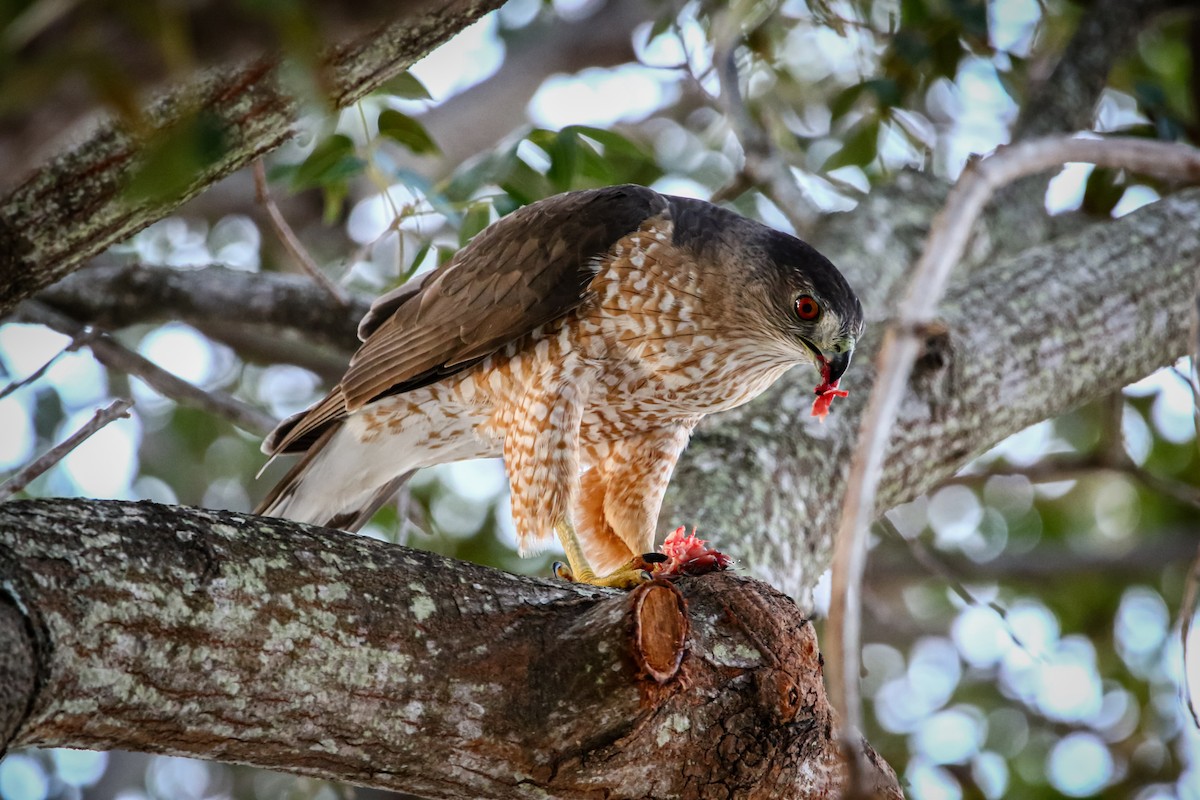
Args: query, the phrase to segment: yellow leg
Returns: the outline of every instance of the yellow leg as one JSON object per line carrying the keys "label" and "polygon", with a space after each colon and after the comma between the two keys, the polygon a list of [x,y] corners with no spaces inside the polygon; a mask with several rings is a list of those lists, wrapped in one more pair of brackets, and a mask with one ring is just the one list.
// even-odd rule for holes
{"label": "yellow leg", "polygon": [[555,572],[562,578],[592,585],[627,589],[631,589],[652,579],[652,575],[645,569],[648,565],[642,557],[636,557],[628,564],[605,576],[597,576],[588,563],[576,531],[569,520],[564,520],[555,527],[565,551],[569,564],[569,571],[563,569],[561,565],[556,565]]}

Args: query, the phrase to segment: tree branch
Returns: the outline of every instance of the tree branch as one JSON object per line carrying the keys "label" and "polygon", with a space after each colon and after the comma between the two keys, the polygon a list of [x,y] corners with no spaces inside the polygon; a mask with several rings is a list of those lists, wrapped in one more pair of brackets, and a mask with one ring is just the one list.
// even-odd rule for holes
{"label": "tree branch", "polygon": [[743,166],[733,182],[713,195],[712,202],[735,199],[753,185],[759,186],[787,218],[798,236],[806,237],[818,218],[818,210],[801,189],[791,170],[791,166],[781,155],[766,131],[748,108],[742,93],[737,63],[737,49],[746,33],[741,30],[742,19],[741,8],[725,12],[717,26],[721,32],[716,38],[713,57],[720,79],[722,106],[743,150]]}
{"label": "tree branch", "polygon": [[296,263],[308,276],[340,306],[346,307],[349,302],[343,290],[327,276],[313,260],[275,203],[270,193],[264,164],[261,158],[254,161],[252,171],[257,199],[265,211],[272,227],[280,241]]}
{"label": "tree branch", "polygon": [[[89,336],[85,343],[98,361],[108,367],[136,377],[164,397],[226,419],[246,431],[264,437],[278,421],[254,407],[223,393],[204,390],[166,371],[149,360],[102,333]],[[31,300],[20,307],[19,318],[47,326],[67,335],[78,337],[88,333],[83,325]]]}
{"label": "tree branch", "polygon": [[[750,797],[825,797],[837,795],[842,778],[812,627],[785,597],[761,583],[726,575],[649,585],[628,594],[550,580],[524,578],[361,537],[248,515],[141,504],[54,499],[0,505],[0,651],[18,656],[0,659],[0,731],[12,731],[4,746],[121,748],[214,758],[438,797],[710,797],[714,791]],[[882,796],[900,798],[894,775],[875,757],[875,777]],[[680,768],[647,770],[647,763],[678,764]]]}
{"label": "tree branch", "polygon": [[[124,191],[138,164],[146,137],[136,137],[113,121],[102,124],[96,132],[45,165],[0,202],[0,313],[9,310],[20,300],[78,268],[87,259],[156,220],[209,185],[291,138],[299,111],[297,99],[281,78],[278,60],[264,57],[245,66],[220,68],[201,74],[194,82],[170,91],[145,110],[146,121],[151,131],[168,131],[201,107],[222,133],[224,150],[174,198],[168,201],[132,201]],[[339,108],[353,103],[487,11],[501,4],[498,0],[425,0],[400,6],[392,21],[332,47],[325,57],[322,72],[331,106]]]}
{"label": "tree branch", "polygon": [[79,271],[38,294],[39,301],[75,319],[114,330],[136,324],[181,321],[246,354],[245,337],[257,335],[264,358],[306,366],[334,379],[340,378],[350,355],[358,347],[357,324],[370,307],[369,299],[350,296],[348,308],[342,308],[309,280],[300,276],[271,273],[252,274],[216,266],[195,270],[178,270],[133,264],[96,266]]}
{"label": "tree branch", "polygon": [[981,562],[965,556],[935,550],[938,568],[932,569],[920,559],[915,550],[909,548],[910,539],[901,544],[887,539],[880,547],[873,549],[866,573],[866,585],[876,591],[885,593],[931,577],[968,582],[1003,581],[1006,585],[1025,584],[1036,587],[1065,575],[1076,577],[1092,575],[1114,580],[1127,581],[1132,577],[1160,575],[1164,569],[1185,563],[1196,554],[1197,546],[1194,528],[1181,526],[1139,531],[1138,541],[1111,548],[1100,548],[1084,551],[1065,545],[1044,543],[1024,553],[1004,552],[991,559]]}
{"label": "tree branch", "polygon": [[92,418],[67,438],[27,465],[17,473],[0,485],[0,503],[20,491],[31,482],[54,466],[98,431],[117,419],[129,416],[128,411],[133,405],[132,400],[121,398],[102,409],[97,410]]}
{"label": "tree branch", "polygon": [[887,330],[876,358],[877,379],[859,430],[835,540],[828,645],[830,653],[829,685],[832,702],[851,731],[861,726],[861,700],[858,690],[861,610],[859,593],[866,560],[868,526],[876,514],[877,496],[887,444],[911,376],[953,268],[960,262],[977,219],[997,189],[1018,179],[1070,161],[1082,161],[1182,180],[1200,180],[1200,151],[1187,146],[1137,139],[1092,140],[1057,137],[1028,141],[1006,147],[970,166],[951,192],[941,213],[935,218],[926,248],[915,267],[896,320]]}

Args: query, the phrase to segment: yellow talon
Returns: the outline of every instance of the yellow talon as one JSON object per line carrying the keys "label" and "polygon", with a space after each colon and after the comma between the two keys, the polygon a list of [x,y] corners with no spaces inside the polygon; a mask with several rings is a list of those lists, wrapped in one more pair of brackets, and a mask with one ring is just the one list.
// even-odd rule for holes
{"label": "yellow talon", "polygon": [[597,576],[587,561],[573,525],[568,521],[563,521],[557,527],[557,532],[562,543],[568,560],[568,566],[556,561],[553,570],[556,576],[565,580],[597,586],[608,587],[628,590],[653,579],[647,561],[641,556],[636,557],[627,564],[604,576]]}

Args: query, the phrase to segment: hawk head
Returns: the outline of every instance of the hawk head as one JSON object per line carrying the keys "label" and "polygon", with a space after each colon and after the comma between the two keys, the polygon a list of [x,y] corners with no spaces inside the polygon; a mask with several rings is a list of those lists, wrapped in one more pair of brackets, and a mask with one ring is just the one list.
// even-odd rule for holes
{"label": "hawk head", "polygon": [[764,227],[756,267],[751,273],[756,281],[769,332],[781,343],[792,346],[799,357],[813,362],[828,383],[834,384],[845,373],[863,329],[863,311],[860,301],[838,269],[827,259],[808,244],[792,236]]}
{"label": "hawk head", "polygon": [[704,201],[670,197],[676,243],[694,251],[702,261],[720,265],[738,312],[737,324],[757,341],[783,359],[810,362],[823,374],[823,386],[834,384],[846,371],[864,326],[862,304],[837,268],[825,257],[804,241]]}

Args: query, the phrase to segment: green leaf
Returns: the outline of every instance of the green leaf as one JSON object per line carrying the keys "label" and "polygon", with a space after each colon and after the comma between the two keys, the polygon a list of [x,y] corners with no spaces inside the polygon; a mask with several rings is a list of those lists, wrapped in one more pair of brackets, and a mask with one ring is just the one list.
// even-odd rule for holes
{"label": "green leaf", "polygon": [[340,134],[334,134],[318,144],[304,161],[296,169],[292,176],[293,188],[298,190],[317,187],[326,186],[345,181],[362,171],[366,163],[357,157],[354,142],[347,136]]}
{"label": "green leaf", "polygon": [[872,117],[863,120],[852,129],[841,149],[832,155],[821,168],[827,172],[849,165],[864,166],[870,163],[877,156],[880,122],[878,118]]}
{"label": "green leaf", "polygon": [[402,285],[412,278],[426,257],[432,247],[432,243],[426,242],[413,256],[408,267],[402,275],[399,283]]}
{"label": "green leaf", "polygon": [[647,39],[647,44],[665,33],[671,29],[676,19],[674,14],[666,13],[656,19],[652,24]]}
{"label": "green leaf", "polygon": [[1101,168],[1095,168],[1087,180],[1081,206],[1082,210],[1089,214],[1104,217],[1110,216],[1113,209],[1125,192],[1128,186],[1127,177],[1123,171]]}
{"label": "green leaf", "polygon": [[597,142],[605,148],[605,155],[619,154],[633,158],[649,158],[648,152],[639,145],[623,135],[614,131],[590,126],[576,125],[563,130],[571,130]]}
{"label": "green leaf", "polygon": [[378,118],[378,127],[380,134],[389,138],[406,147],[416,154],[437,154],[441,152],[422,124],[415,119],[394,109],[388,109],[381,112]]}
{"label": "green leaf", "polygon": [[228,147],[227,136],[222,122],[212,114],[202,111],[184,119],[167,129],[156,132],[149,140],[126,188],[126,192],[131,198],[156,203],[170,201],[180,196],[197,180],[203,171],[223,157]]}
{"label": "green leaf", "polygon": [[505,149],[493,151],[471,159],[458,167],[452,174],[435,185],[432,192],[427,194],[438,210],[447,215],[453,224],[458,224],[459,212],[457,208],[448,210],[440,207],[433,198],[440,195],[448,203],[464,204],[478,193],[486,185],[499,183],[508,172],[517,158],[517,151],[520,143],[515,143]]}
{"label": "green leaf", "polygon": [[382,93],[405,99],[416,100],[431,100],[432,98],[428,90],[421,81],[408,71],[404,71],[392,79],[384,83],[380,90]]}
{"label": "green leaf", "polygon": [[548,151],[551,163],[546,176],[557,191],[568,191],[572,186],[572,181],[576,173],[579,159],[579,140],[573,131],[567,129],[559,133]]}
{"label": "green leaf", "polygon": [[981,41],[987,41],[988,31],[987,4],[981,0],[950,0],[948,4],[950,12],[960,24],[962,34]]}
{"label": "green leaf", "polygon": [[840,119],[854,106],[855,102],[863,93],[868,85],[864,82],[853,85],[842,90],[831,99],[828,106],[831,113],[831,117],[833,121]]}
{"label": "green leaf", "polygon": [[534,169],[521,158],[515,157],[508,170],[497,182],[500,187],[517,202],[523,205],[528,204],[554,193],[554,191],[546,177]]}
{"label": "green leaf", "polygon": [[464,215],[462,224],[459,231],[460,244],[464,245],[490,223],[491,205],[488,201],[481,200],[472,203]]}
{"label": "green leaf", "polygon": [[889,78],[877,78],[864,82],[863,86],[874,94],[881,108],[890,108],[900,105],[902,99],[900,88],[896,81]]}
{"label": "green leaf", "polygon": [[326,225],[333,225],[339,221],[348,193],[348,184],[344,181],[337,181],[326,185],[323,190],[324,194],[323,220]]}

